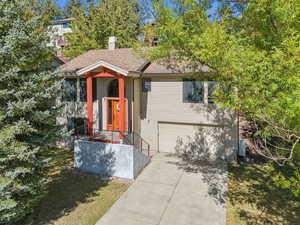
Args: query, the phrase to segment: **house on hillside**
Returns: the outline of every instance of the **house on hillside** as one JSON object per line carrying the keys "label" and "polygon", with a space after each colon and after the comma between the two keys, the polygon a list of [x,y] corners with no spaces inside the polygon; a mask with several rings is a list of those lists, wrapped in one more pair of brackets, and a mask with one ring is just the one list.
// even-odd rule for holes
{"label": "house on hillside", "polygon": [[73,18],[65,18],[67,19],[63,19],[52,21],[51,25],[49,25],[48,30],[49,41],[48,45],[49,47],[53,47],[59,52],[66,46],[69,44],[66,39],[65,34],[73,32],[72,31],[71,27],[70,29],[70,23],[75,19]]}
{"label": "house on hillside", "polygon": [[[65,124],[71,129],[75,129],[76,134],[82,137],[86,149],[86,154],[90,154],[93,148],[107,148],[104,146],[133,146],[136,151],[140,151],[147,155],[157,152],[175,153],[179,151],[187,151],[213,159],[220,158],[228,160],[234,159],[238,146],[238,138],[237,119],[235,113],[226,110],[214,104],[212,92],[214,88],[215,82],[203,79],[196,80],[191,78],[191,72],[180,73],[158,63],[146,61],[129,48],[121,49],[116,48],[115,38],[110,38],[109,49],[89,51],[68,62],[61,67],[65,80],[62,100],[65,104],[64,113],[57,119],[61,124]],[[88,157],[93,166],[85,165],[91,171],[97,172],[95,161],[98,156]],[[206,73],[208,68],[204,66],[199,69]],[[80,163],[84,161],[85,155],[81,155]],[[80,147],[78,141],[74,149]],[[100,159],[99,164],[104,163]]]}

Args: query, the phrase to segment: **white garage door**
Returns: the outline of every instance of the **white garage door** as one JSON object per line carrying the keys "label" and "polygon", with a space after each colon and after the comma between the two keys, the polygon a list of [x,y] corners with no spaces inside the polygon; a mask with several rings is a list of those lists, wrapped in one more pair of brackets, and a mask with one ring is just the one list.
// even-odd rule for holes
{"label": "white garage door", "polygon": [[223,128],[214,126],[197,125],[172,123],[159,123],[159,152],[175,153],[179,151],[187,150],[204,154],[214,155],[215,153],[224,151],[224,135]]}

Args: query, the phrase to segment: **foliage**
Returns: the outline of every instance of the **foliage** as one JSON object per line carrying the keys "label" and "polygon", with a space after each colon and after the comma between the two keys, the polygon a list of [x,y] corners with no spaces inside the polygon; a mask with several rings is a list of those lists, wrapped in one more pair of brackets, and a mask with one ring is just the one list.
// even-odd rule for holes
{"label": "foliage", "polygon": [[91,49],[96,49],[107,48],[108,38],[110,36],[116,36],[118,41],[118,47],[122,48],[127,47],[132,47],[136,40],[138,35],[141,21],[140,17],[138,3],[134,0],[104,0],[95,5],[92,4],[87,8],[82,7],[75,10],[73,14],[75,19],[71,24],[73,32],[66,35],[68,42],[73,44],[65,48],[64,54],[69,57],[73,58]]}
{"label": "foliage", "polygon": [[241,165],[229,166],[228,171],[228,190],[227,213],[227,225],[249,225],[256,224],[254,225],[279,224],[292,225],[297,224],[300,219],[300,196],[293,195],[287,188],[283,188],[275,184],[273,178],[273,172],[275,172],[273,165],[259,165],[239,164]]}
{"label": "foliage", "polygon": [[45,31],[49,17],[46,10],[42,10],[38,1],[32,0],[5,0],[0,2],[0,97],[0,224],[13,224],[18,220],[32,212],[32,208],[36,205],[46,190],[46,184],[47,180],[44,171],[46,162],[41,157],[42,152],[47,151],[48,147],[56,143],[61,133],[60,127],[56,127],[56,120],[57,110],[51,106],[59,88],[59,82],[56,81],[56,77],[49,69],[52,59],[46,45]]}
{"label": "foliage", "polygon": [[73,17],[74,14],[73,14],[75,10],[81,8],[83,3],[83,1],[81,0],[69,0],[66,5],[64,9],[64,15],[66,18]]}
{"label": "foliage", "polygon": [[295,153],[293,159],[288,162],[284,167],[274,164],[272,169],[271,171],[273,174],[272,179],[275,185],[280,188],[288,190],[292,192],[295,197],[296,195],[299,199],[300,197],[300,145],[298,144],[295,149]]}
{"label": "foliage", "polygon": [[[150,60],[163,59],[185,65],[195,71],[195,75],[204,80],[204,73],[197,71],[200,65],[205,65],[209,67],[209,79],[216,79],[219,84],[215,94],[218,103],[225,107],[245,113],[247,119],[254,123],[254,147],[259,153],[281,165],[292,159],[295,147],[300,138],[300,33],[300,4],[299,0],[230,1],[230,4],[222,4],[216,11],[214,1],[178,0],[171,9],[161,0],[155,2],[154,7],[156,11],[156,35],[160,41],[159,46],[148,53]],[[218,15],[212,18],[213,14]]]}
{"label": "foliage", "polygon": [[96,33],[91,31],[95,29],[94,27],[93,20],[91,20],[85,15],[83,7],[75,10],[73,15],[75,19],[71,24],[72,33],[68,34],[65,35],[69,43],[73,44],[65,47],[64,51],[64,55],[73,58],[85,52],[86,51],[99,48],[96,37]]}
{"label": "foliage", "polygon": [[63,10],[60,8],[55,0],[40,0],[40,8],[42,11],[46,11],[48,12],[43,14],[46,15],[47,15],[52,19],[50,20],[62,19],[64,17]]}

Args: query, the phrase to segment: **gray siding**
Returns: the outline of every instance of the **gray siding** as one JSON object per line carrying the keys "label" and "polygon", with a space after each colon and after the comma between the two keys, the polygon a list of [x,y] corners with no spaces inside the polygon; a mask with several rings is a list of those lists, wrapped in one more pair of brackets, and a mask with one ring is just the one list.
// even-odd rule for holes
{"label": "gray siding", "polygon": [[[232,141],[232,145],[236,145],[237,141],[236,132],[237,134],[236,119],[235,114],[218,107],[214,104],[207,104],[207,88],[204,94],[205,102],[203,103],[183,103],[183,83],[181,79],[167,78],[152,78],[151,92],[141,93],[141,135],[145,140],[149,142],[151,146],[151,150],[158,150],[158,126],[159,122],[180,123],[203,125],[213,125],[226,127],[226,131],[230,131]],[[205,81],[205,88],[208,85]]]}
{"label": "gray siding", "polygon": [[133,131],[139,134],[140,134],[141,130],[141,119],[140,114],[141,104],[140,106],[141,98],[140,100],[141,94],[140,79],[134,79],[134,83],[133,90],[134,94],[133,101]]}

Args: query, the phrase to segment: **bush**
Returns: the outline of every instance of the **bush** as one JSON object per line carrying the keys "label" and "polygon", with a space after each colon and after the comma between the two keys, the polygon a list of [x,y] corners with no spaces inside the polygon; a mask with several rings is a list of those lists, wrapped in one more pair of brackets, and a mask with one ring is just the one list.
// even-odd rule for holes
{"label": "bush", "polygon": [[41,154],[57,141],[60,135],[60,127],[56,127],[56,119],[57,111],[50,104],[57,94],[59,84],[56,80],[54,75],[49,70],[49,66],[52,62],[50,56],[49,51],[46,46],[45,29],[46,16],[41,15],[42,9],[35,0],[30,1],[20,0],[5,0],[0,2],[0,120],[0,224],[14,224],[19,220],[32,212],[32,208],[36,205],[46,191],[46,186],[47,180],[45,174],[45,167],[46,163]]}
{"label": "bush", "polygon": [[273,173],[275,174],[272,179],[277,187],[280,187],[284,189],[290,190],[295,197],[299,197],[300,199],[300,145],[298,144],[295,149],[294,158],[290,161],[284,166],[279,166],[278,164],[274,164],[273,169]]}

